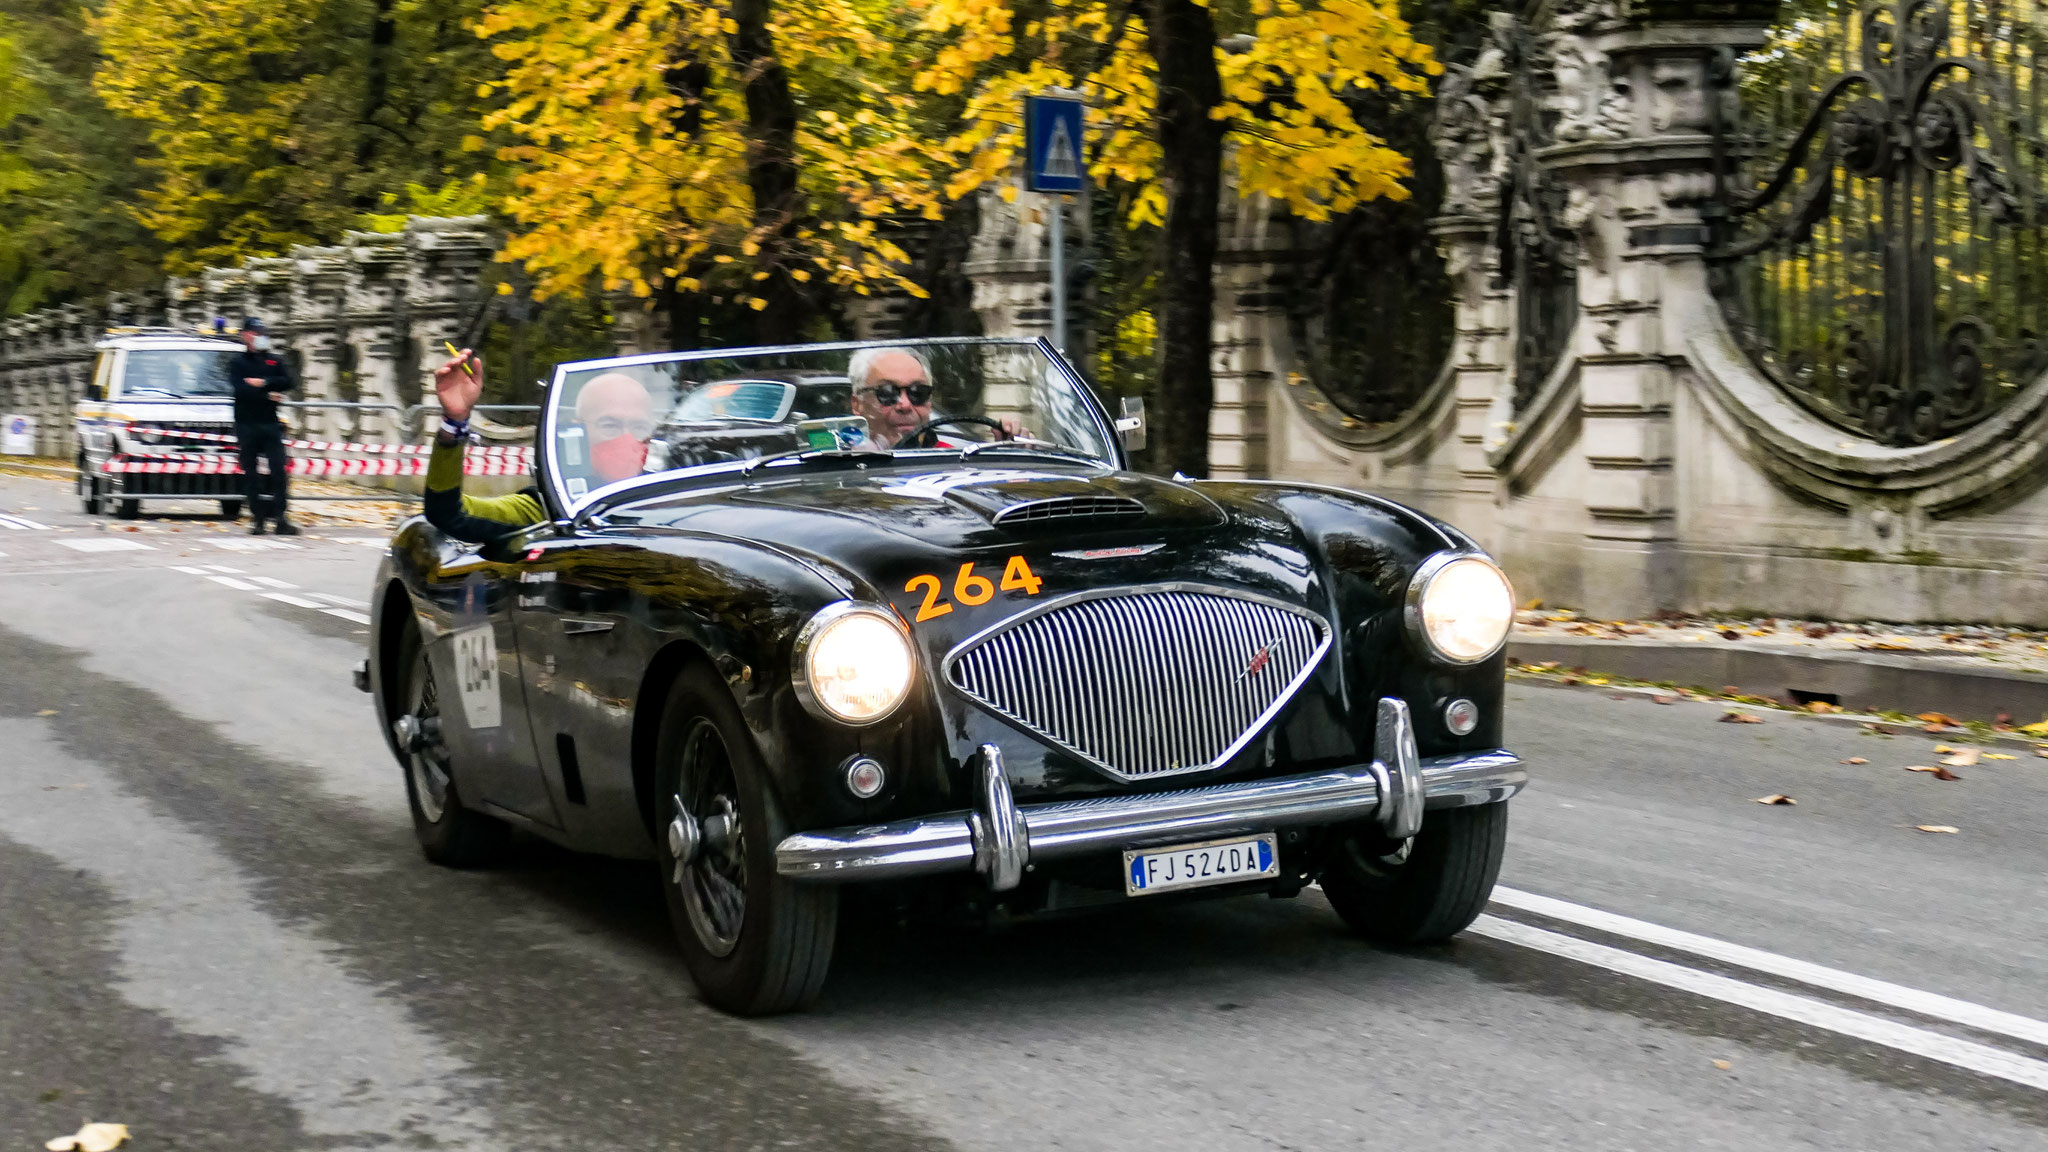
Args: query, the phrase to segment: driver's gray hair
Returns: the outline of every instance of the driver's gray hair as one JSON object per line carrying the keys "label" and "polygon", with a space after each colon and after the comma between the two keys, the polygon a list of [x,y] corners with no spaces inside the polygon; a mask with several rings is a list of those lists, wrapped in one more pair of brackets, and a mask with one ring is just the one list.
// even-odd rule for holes
{"label": "driver's gray hair", "polygon": [[857,391],[867,386],[868,377],[878,359],[891,354],[905,355],[916,361],[924,373],[927,383],[932,382],[930,362],[922,351],[913,347],[900,346],[863,347],[854,353],[848,362],[847,375],[852,389]]}

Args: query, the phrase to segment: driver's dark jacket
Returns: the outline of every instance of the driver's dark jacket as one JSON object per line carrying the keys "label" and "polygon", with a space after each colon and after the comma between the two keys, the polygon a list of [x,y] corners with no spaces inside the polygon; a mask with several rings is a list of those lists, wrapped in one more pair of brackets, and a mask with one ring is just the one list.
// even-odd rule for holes
{"label": "driver's dark jacket", "polygon": [[481,497],[461,492],[465,446],[462,441],[446,445],[437,436],[426,476],[423,511],[428,521],[450,538],[473,543],[487,543],[546,519],[537,488],[529,488],[507,496]]}

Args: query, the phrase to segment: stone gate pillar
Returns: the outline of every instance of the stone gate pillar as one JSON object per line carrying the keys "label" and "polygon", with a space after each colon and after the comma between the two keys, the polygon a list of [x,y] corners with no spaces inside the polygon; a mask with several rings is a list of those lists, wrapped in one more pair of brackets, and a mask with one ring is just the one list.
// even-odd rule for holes
{"label": "stone gate pillar", "polygon": [[1558,142],[1537,152],[1535,162],[1569,190],[1562,222],[1576,233],[1579,308],[1573,346],[1565,353],[1577,359],[1587,522],[1583,555],[1583,608],[1601,617],[1638,617],[1681,606],[1672,416],[1675,388],[1672,366],[1682,354],[1686,312],[1717,306],[1707,291],[1703,254],[1708,237],[1702,210],[1714,196],[1715,118],[1732,124],[1733,60],[1764,43],[1774,3],[1627,5],[1614,0],[1560,0],[1543,40],[1547,60],[1574,62],[1557,68]]}
{"label": "stone gate pillar", "polygon": [[1218,252],[1213,273],[1214,295],[1211,360],[1214,395],[1209,421],[1210,475],[1218,479],[1265,478],[1271,474],[1267,438],[1268,394],[1276,381],[1285,377],[1287,316],[1284,278],[1292,272],[1296,257],[1286,210],[1265,196],[1239,197],[1234,186],[1223,188]]}
{"label": "stone gate pillar", "polygon": [[405,405],[432,401],[432,369],[447,359],[445,343],[462,343],[479,307],[479,276],[497,244],[486,216],[436,218],[411,217],[403,234],[406,258],[404,277],[405,340],[413,378],[406,390]]}
{"label": "stone gate pillar", "polygon": [[[341,323],[349,265],[346,249],[337,247],[295,246],[291,251],[292,274],[291,285],[292,343],[297,354],[302,399],[309,401],[333,401],[341,399],[338,392],[343,346]],[[304,428],[317,438],[337,437],[356,423],[336,410],[309,409],[304,412]]]}
{"label": "stone gate pillar", "polygon": [[[343,290],[343,320],[351,363],[354,397],[361,402],[405,406],[413,401],[402,399],[397,379],[405,255],[403,236],[380,233],[348,232],[343,239],[347,262]],[[354,427],[363,439],[396,440],[403,434],[401,417],[388,411],[359,414]]]}

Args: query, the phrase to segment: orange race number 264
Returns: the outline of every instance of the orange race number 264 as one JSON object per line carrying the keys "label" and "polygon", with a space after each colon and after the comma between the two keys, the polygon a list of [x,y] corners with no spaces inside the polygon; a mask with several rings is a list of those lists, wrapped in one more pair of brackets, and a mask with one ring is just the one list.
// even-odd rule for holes
{"label": "orange race number 264", "polygon": [[[973,562],[962,563],[953,581],[952,594],[954,599],[967,606],[977,606],[988,602],[999,589],[1005,591],[1020,590],[1029,595],[1037,595],[1043,583],[1031,570],[1022,555],[1009,557],[999,584],[975,573]],[[921,574],[911,578],[903,588],[907,593],[923,590],[924,598],[914,620],[920,622],[950,613],[954,604],[941,599],[945,588],[939,575]]]}

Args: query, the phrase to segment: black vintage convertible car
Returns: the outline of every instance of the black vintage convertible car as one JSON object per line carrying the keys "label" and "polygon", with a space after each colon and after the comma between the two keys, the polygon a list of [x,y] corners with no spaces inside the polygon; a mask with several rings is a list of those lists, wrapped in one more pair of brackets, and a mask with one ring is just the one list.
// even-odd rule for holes
{"label": "black vintage convertible car", "polygon": [[657,860],[685,962],[708,1002],[738,1014],[782,1011],[808,1004],[826,976],[845,887],[1019,913],[1195,894],[1294,894],[1313,881],[1362,936],[1394,946],[1439,941],[1464,929],[1486,904],[1503,851],[1507,801],[1526,781],[1521,763],[1501,746],[1505,644],[1514,598],[1498,567],[1463,533],[1406,507],[1352,491],[1288,483],[1168,480],[1128,470],[1122,438],[1142,433],[1142,417],[1115,418],[1045,342],[934,339],[892,347],[846,344],[639,356],[562,366],[549,386],[535,469],[549,518],[482,547],[451,541],[421,519],[400,527],[379,573],[367,684],[401,766],[426,855],[451,866],[483,863],[513,825],[576,850]]}

